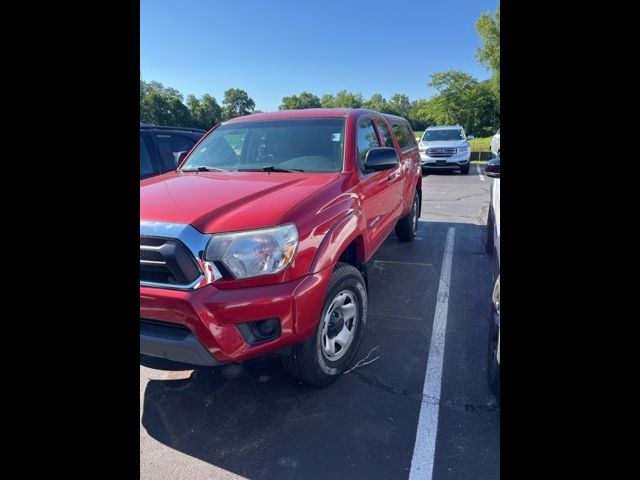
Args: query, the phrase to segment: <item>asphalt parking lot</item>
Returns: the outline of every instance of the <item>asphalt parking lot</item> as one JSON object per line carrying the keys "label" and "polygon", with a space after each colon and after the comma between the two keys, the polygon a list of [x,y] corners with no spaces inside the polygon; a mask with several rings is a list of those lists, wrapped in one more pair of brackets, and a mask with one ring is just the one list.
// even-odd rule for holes
{"label": "asphalt parking lot", "polygon": [[[140,366],[140,472],[143,479],[216,479],[221,478],[280,479],[350,478],[389,479],[424,478],[445,479],[499,479],[500,410],[488,389],[485,372],[489,305],[492,288],[492,260],[485,254],[483,245],[491,179],[483,176],[474,164],[468,176],[450,173],[429,174],[423,178],[423,207],[416,241],[402,245],[392,233],[374,258],[369,271],[369,315],[366,335],[356,358],[361,364],[342,376],[333,386],[321,389],[300,384],[285,372],[278,359],[268,358],[215,370],[167,371]],[[439,401],[429,403],[425,380],[436,313],[445,305],[446,329],[438,348],[443,348]],[[434,476],[428,477],[415,467],[430,454]],[[435,453],[425,453],[425,440],[431,436],[435,441]],[[442,269],[448,237],[451,250],[449,267]],[[437,430],[424,412],[435,407]],[[442,290],[443,271],[450,271],[447,292]]]}

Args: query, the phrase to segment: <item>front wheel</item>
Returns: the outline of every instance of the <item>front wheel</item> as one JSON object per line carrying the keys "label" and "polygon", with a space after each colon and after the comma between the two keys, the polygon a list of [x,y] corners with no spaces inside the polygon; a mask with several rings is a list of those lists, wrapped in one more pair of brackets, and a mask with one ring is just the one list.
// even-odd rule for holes
{"label": "front wheel", "polygon": [[470,164],[468,164],[466,165],[461,167],[461,174],[466,175],[469,173],[470,169]]}
{"label": "front wheel", "polygon": [[299,380],[317,386],[325,386],[334,382],[351,364],[356,354],[365,330],[367,314],[367,294],[364,280],[359,270],[349,264],[337,263],[329,282],[321,315],[314,335],[303,343],[293,346],[289,355],[282,358],[285,369]]}
{"label": "front wheel", "polygon": [[500,367],[498,358],[499,340],[499,336],[500,330],[498,325],[494,321],[492,317],[489,333],[487,359],[487,377],[489,386],[493,394],[499,401],[500,397]]}
{"label": "front wheel", "polygon": [[486,230],[485,245],[485,250],[488,254],[492,255],[494,252],[494,223],[493,212],[490,206],[488,214]]}
{"label": "front wheel", "polygon": [[401,242],[408,242],[413,240],[417,234],[418,220],[420,214],[419,193],[415,191],[412,208],[409,214],[399,220],[395,227],[395,231],[396,235]]}

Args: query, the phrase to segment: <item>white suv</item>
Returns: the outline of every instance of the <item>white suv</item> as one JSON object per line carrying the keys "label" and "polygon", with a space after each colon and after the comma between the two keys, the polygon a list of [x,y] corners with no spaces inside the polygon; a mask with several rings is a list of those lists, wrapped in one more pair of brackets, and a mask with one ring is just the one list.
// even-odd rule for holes
{"label": "white suv", "polygon": [[452,126],[433,126],[426,129],[419,143],[422,170],[435,169],[459,169],[462,174],[469,173],[470,163],[471,148],[468,141],[474,138],[473,136],[466,136],[463,128],[459,125]]}
{"label": "white suv", "polygon": [[489,385],[499,402],[500,394],[500,158],[497,157],[486,163],[484,170],[485,175],[494,179],[490,188],[490,203],[487,222],[487,234],[485,244],[485,249],[493,258],[493,271],[495,280],[492,301],[492,312],[490,316],[489,344],[487,362],[487,369]]}
{"label": "white suv", "polygon": [[500,155],[500,130],[499,128],[497,132],[493,137],[491,143],[491,150],[492,156],[493,158],[501,156]]}

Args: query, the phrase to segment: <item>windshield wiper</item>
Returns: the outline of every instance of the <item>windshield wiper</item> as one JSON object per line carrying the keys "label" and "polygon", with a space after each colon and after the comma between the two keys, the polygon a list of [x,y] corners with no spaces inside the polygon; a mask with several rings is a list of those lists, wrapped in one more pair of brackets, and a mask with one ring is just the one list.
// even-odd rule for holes
{"label": "windshield wiper", "polygon": [[302,169],[289,169],[272,166],[264,166],[266,167],[256,168],[250,168],[238,169],[238,171],[255,172],[263,171],[264,172],[304,172],[304,170]]}
{"label": "windshield wiper", "polygon": [[211,171],[222,172],[226,172],[227,170],[220,169],[212,167],[200,166],[199,167],[186,169],[182,169],[179,171],[184,172],[207,172]]}

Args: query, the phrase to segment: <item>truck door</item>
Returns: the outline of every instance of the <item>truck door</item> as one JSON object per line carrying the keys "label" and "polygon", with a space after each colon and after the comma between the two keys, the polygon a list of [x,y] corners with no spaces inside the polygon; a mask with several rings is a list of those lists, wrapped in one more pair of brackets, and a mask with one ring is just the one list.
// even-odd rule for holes
{"label": "truck door", "polygon": [[419,149],[413,132],[407,122],[393,122],[392,128],[399,145],[400,155],[400,161],[402,168],[402,190],[403,203],[401,216],[408,213],[411,208],[415,191],[415,186],[417,178],[416,172],[419,172],[420,158]]}
{"label": "truck door", "polygon": [[356,126],[356,144],[363,210],[366,223],[366,239],[369,251],[375,251],[382,243],[394,227],[398,218],[397,212],[401,206],[401,167],[375,172],[367,172],[364,167],[367,152],[372,148],[382,146],[370,115],[366,114],[359,117]]}

